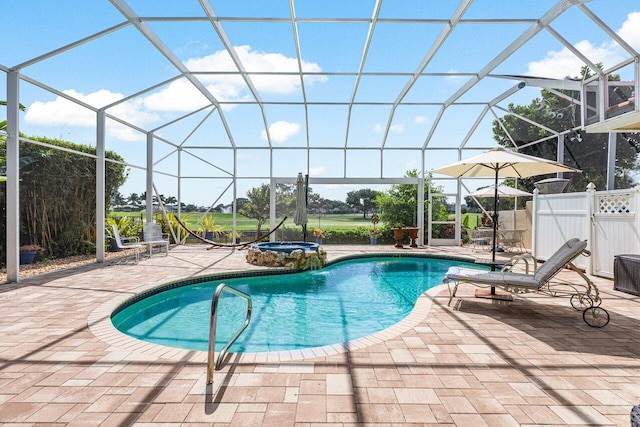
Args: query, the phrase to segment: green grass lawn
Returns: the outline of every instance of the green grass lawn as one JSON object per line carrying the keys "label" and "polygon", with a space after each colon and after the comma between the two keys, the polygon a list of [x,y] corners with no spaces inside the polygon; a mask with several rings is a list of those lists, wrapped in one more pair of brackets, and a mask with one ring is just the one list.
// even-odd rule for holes
{"label": "green grass lawn", "polygon": [[[363,219],[362,214],[348,215],[335,215],[324,215],[319,218],[313,215],[309,215],[307,226],[310,231],[316,228],[329,229],[352,229],[360,226],[371,227],[370,217]],[[237,229],[240,231],[257,229],[257,220],[248,218],[238,215],[236,222]],[[232,228],[232,214],[217,214],[211,214],[215,219],[215,224],[221,226],[223,230],[230,231]],[[181,218],[184,223],[195,231],[198,231],[198,220],[204,213],[182,213]],[[144,213],[132,212],[111,212],[108,216],[116,217],[129,216],[136,218],[144,218]],[[293,216],[289,216],[283,227],[296,227],[293,221]],[[276,219],[276,224],[282,220],[282,216]],[[268,228],[268,221],[262,228]]]}
{"label": "green grass lawn", "polygon": [[[361,214],[331,214],[320,216],[309,215],[307,226],[309,230],[320,228],[324,230],[332,229],[337,230],[346,230],[353,229],[357,227],[371,227],[370,217],[364,219]],[[223,214],[218,213],[209,215],[214,215],[216,225],[222,226],[223,230],[228,231],[232,230],[232,214]],[[241,231],[257,229],[257,220],[237,215],[237,229]],[[198,230],[198,220],[204,213],[181,213],[181,219],[194,231]],[[477,228],[482,214],[470,213],[462,215],[462,221],[465,222],[465,217],[469,217],[467,224],[468,228]],[[109,216],[116,217],[127,216],[131,216],[138,219],[144,218],[144,212],[110,212]],[[283,227],[296,227],[293,221],[293,216],[289,216]],[[282,220],[282,216],[276,219],[276,224]],[[268,228],[268,221],[263,227],[263,229]]]}

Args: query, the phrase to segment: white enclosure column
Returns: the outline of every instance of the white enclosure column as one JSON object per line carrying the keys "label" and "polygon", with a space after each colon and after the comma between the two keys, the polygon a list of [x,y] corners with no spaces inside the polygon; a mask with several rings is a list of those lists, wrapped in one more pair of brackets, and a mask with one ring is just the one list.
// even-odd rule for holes
{"label": "white enclosure column", "polygon": [[153,132],[148,132],[146,140],[146,223],[151,224],[153,221],[153,152]]}
{"label": "white enclosure column", "polygon": [[[276,184],[275,179],[273,175],[273,150],[269,150],[269,165],[270,187],[270,211],[269,226],[269,230],[274,230],[276,223]],[[270,235],[270,241],[272,242],[276,240],[275,232]]]}
{"label": "white enclosure column", "polygon": [[20,220],[19,211],[19,75],[18,71],[12,70],[7,73],[7,127],[6,168],[7,177],[6,186],[6,241],[7,281],[12,282],[19,282],[19,248],[20,244],[19,237]]}
{"label": "white enclosure column", "polygon": [[178,170],[177,187],[177,204],[178,202],[177,215],[179,219],[181,215],[181,205],[182,201],[181,196],[181,185],[182,181],[181,172],[181,157],[182,147],[178,147],[177,150],[177,166]]}
{"label": "white enclosure column", "polygon": [[424,245],[425,224],[424,220],[425,214],[424,206],[425,202],[424,191],[425,193],[425,172],[424,151],[423,149],[421,159],[421,174],[419,177],[418,189],[417,212],[417,226],[420,231],[417,244],[420,245]]}
{"label": "white enclosure column", "polygon": [[237,148],[234,148],[233,153],[233,199],[232,210],[233,214],[232,221],[232,236],[231,243],[234,244],[235,242],[237,221],[236,223],[237,211],[237,203],[236,198],[237,200]]}
{"label": "white enclosure column", "polygon": [[105,219],[106,204],[105,200],[106,186],[105,141],[105,114],[104,110],[97,111],[96,124],[96,261],[102,264],[105,260]]}
{"label": "white enclosure column", "polygon": [[615,165],[617,145],[617,133],[611,131],[608,135],[608,141],[607,176],[607,181],[606,190],[610,191],[615,189]]}
{"label": "white enclosure column", "polygon": [[[565,140],[565,135],[563,134],[558,136],[557,145],[557,162],[561,164],[564,164],[564,160]],[[563,178],[563,174],[562,172],[558,172],[556,176],[557,176],[557,178],[561,179]]]}

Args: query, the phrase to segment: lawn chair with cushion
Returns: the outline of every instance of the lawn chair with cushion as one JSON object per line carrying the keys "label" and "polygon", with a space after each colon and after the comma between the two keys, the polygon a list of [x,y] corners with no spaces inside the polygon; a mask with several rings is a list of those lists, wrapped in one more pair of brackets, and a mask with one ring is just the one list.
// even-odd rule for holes
{"label": "lawn chair with cushion", "polygon": [[[537,261],[532,256],[527,254],[514,257],[510,265],[498,272],[486,272],[463,270],[457,267],[451,267],[443,280],[449,287],[450,297],[448,305],[450,305],[460,283],[469,283],[477,286],[496,287],[512,292],[520,293],[529,292],[540,292],[552,296],[571,295],[570,301],[573,308],[583,312],[583,320],[591,327],[604,327],[609,321],[609,315],[607,311],[600,307],[601,301],[596,285],[579,269],[572,262],[580,255],[591,255],[586,249],[587,242],[574,238],[564,244],[540,267],[536,269]],[[585,281],[587,285],[579,285],[556,277],[567,266],[574,271]],[[534,270],[531,274],[513,271],[518,262],[527,259],[533,259]]]}
{"label": "lawn chair with cushion", "polygon": [[134,249],[134,259],[136,263],[139,261],[140,250],[142,246],[139,242],[139,238],[135,236],[127,237],[122,237],[116,225],[112,225],[113,233],[113,237],[116,243],[117,248],[121,250]]}

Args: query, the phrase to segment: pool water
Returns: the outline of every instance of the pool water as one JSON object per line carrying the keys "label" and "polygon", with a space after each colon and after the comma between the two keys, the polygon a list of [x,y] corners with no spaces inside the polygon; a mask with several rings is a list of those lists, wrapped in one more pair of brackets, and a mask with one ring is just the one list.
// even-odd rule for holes
{"label": "pool water", "polygon": [[[126,307],[112,317],[113,325],[124,333],[141,340],[172,347],[196,350],[207,350],[212,296],[218,284],[223,282],[251,296],[253,304],[251,324],[230,348],[231,352],[256,352],[300,349],[344,342],[372,334],[396,324],[408,315],[423,292],[441,283],[448,268],[454,265],[464,265],[465,262],[443,259],[408,257],[377,257],[349,260],[335,263],[323,269],[292,274],[236,278],[179,287],[155,294]],[[216,350],[220,350],[241,326],[246,316],[246,300],[224,292],[219,302]]]}

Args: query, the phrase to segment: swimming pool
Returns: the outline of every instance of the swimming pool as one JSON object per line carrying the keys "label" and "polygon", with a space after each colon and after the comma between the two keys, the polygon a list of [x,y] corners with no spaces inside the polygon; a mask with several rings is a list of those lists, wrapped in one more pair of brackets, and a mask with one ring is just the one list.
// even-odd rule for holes
{"label": "swimming pool", "polygon": [[[151,292],[121,306],[112,314],[112,322],[118,330],[138,339],[167,346],[195,350],[207,350],[211,299],[217,285],[223,282],[251,296],[253,303],[252,323],[229,350],[236,353],[289,350],[321,346],[349,341],[378,332],[399,322],[410,313],[420,295],[427,290],[439,284],[450,266],[468,264],[460,260],[424,257],[390,257],[378,256],[352,259],[333,263],[324,269],[290,274],[274,274],[220,279],[186,285],[172,284],[170,288],[161,292]],[[220,350],[233,335],[246,317],[246,303],[243,299],[226,294],[219,302],[218,327],[216,338],[216,350]]]}

